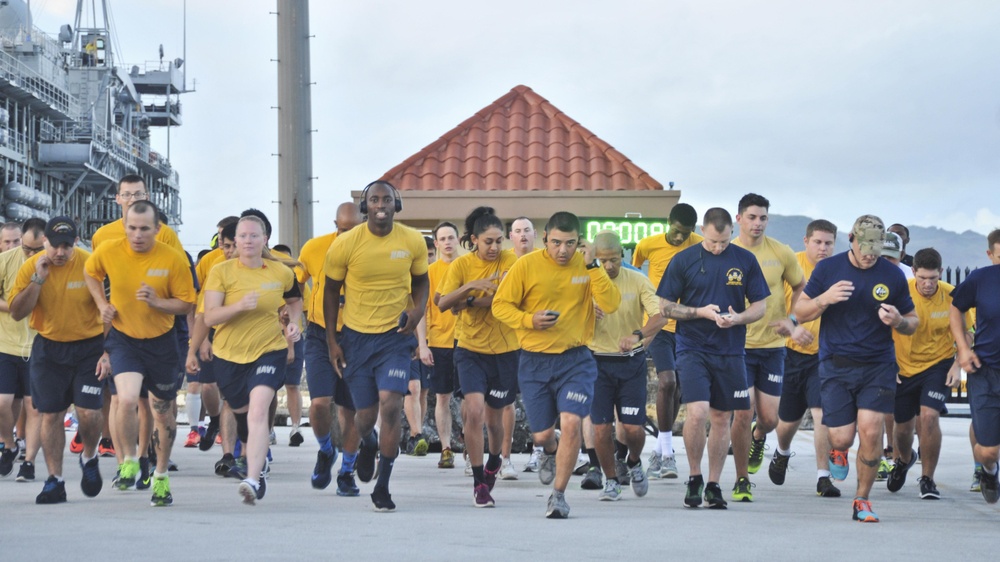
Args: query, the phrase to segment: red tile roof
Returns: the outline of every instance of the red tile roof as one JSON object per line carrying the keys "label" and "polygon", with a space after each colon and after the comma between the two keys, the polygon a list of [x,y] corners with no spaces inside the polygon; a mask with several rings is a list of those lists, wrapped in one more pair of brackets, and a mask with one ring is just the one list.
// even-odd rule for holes
{"label": "red tile roof", "polygon": [[618,151],[526,86],[516,87],[415,154],[387,172],[380,179],[390,181],[401,190],[433,191],[444,190],[499,190],[503,191],[574,190],[580,191],[663,190],[662,185]]}

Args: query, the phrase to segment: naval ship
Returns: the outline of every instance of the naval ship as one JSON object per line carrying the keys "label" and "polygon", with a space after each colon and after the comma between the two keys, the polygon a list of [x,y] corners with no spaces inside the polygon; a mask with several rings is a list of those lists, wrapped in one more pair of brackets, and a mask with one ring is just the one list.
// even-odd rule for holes
{"label": "naval ship", "polygon": [[75,218],[82,238],[88,240],[98,228],[121,217],[115,200],[116,180],[127,174],[139,174],[145,181],[149,197],[166,215],[169,224],[177,230],[182,221],[178,174],[164,155],[151,148],[150,128],[181,126],[180,94],[186,92],[182,58],[164,61],[162,44],[159,61],[128,65],[118,60],[107,0],[78,0],[73,24],[64,24],[53,38],[33,26],[29,0],[0,0],[0,199],[0,222],[65,215]]}

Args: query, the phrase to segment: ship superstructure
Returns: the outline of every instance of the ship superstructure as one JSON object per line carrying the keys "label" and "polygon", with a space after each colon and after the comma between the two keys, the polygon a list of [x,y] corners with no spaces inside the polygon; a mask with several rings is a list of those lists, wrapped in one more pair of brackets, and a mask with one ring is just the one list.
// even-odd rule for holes
{"label": "ship superstructure", "polygon": [[165,156],[150,147],[150,128],[181,126],[180,94],[186,92],[182,59],[163,61],[163,50],[160,46],[160,60],[140,65],[125,65],[118,60],[105,0],[78,0],[74,25],[63,25],[56,37],[46,35],[32,25],[29,5],[22,0],[0,0],[0,215],[0,221],[67,215],[77,220],[82,236],[88,239],[99,227],[120,217],[120,211],[114,200],[116,180],[129,173],[144,177],[150,199],[164,211],[171,226],[178,227],[182,221],[178,174]]}

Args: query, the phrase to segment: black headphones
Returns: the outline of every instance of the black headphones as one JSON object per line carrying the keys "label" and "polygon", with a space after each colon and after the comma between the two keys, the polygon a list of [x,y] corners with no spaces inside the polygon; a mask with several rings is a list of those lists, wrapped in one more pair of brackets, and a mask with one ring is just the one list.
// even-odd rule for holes
{"label": "black headphones", "polygon": [[399,213],[402,209],[402,201],[398,190],[390,182],[379,180],[377,180],[370,183],[364,187],[361,196],[361,201],[359,207],[360,212],[365,215],[368,215],[367,195],[371,187],[376,184],[388,186],[392,190],[395,203],[395,212]]}

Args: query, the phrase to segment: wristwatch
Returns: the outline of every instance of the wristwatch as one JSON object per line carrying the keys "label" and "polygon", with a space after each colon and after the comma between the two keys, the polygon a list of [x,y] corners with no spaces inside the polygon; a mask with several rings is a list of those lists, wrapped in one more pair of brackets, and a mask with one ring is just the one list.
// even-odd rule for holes
{"label": "wristwatch", "polygon": [[632,335],[634,335],[638,337],[639,341],[642,341],[644,338],[642,331],[641,330],[636,330],[632,332]]}
{"label": "wristwatch", "polygon": [[588,270],[594,269],[600,267],[600,262],[595,258],[592,263],[588,264],[586,267],[587,271]]}
{"label": "wristwatch", "polygon": [[472,308],[476,297],[472,295],[471,295],[466,299],[466,303],[468,308]]}
{"label": "wristwatch", "polygon": [[40,286],[43,285],[46,279],[44,278],[39,277],[37,273],[33,273],[31,277],[30,281]]}

